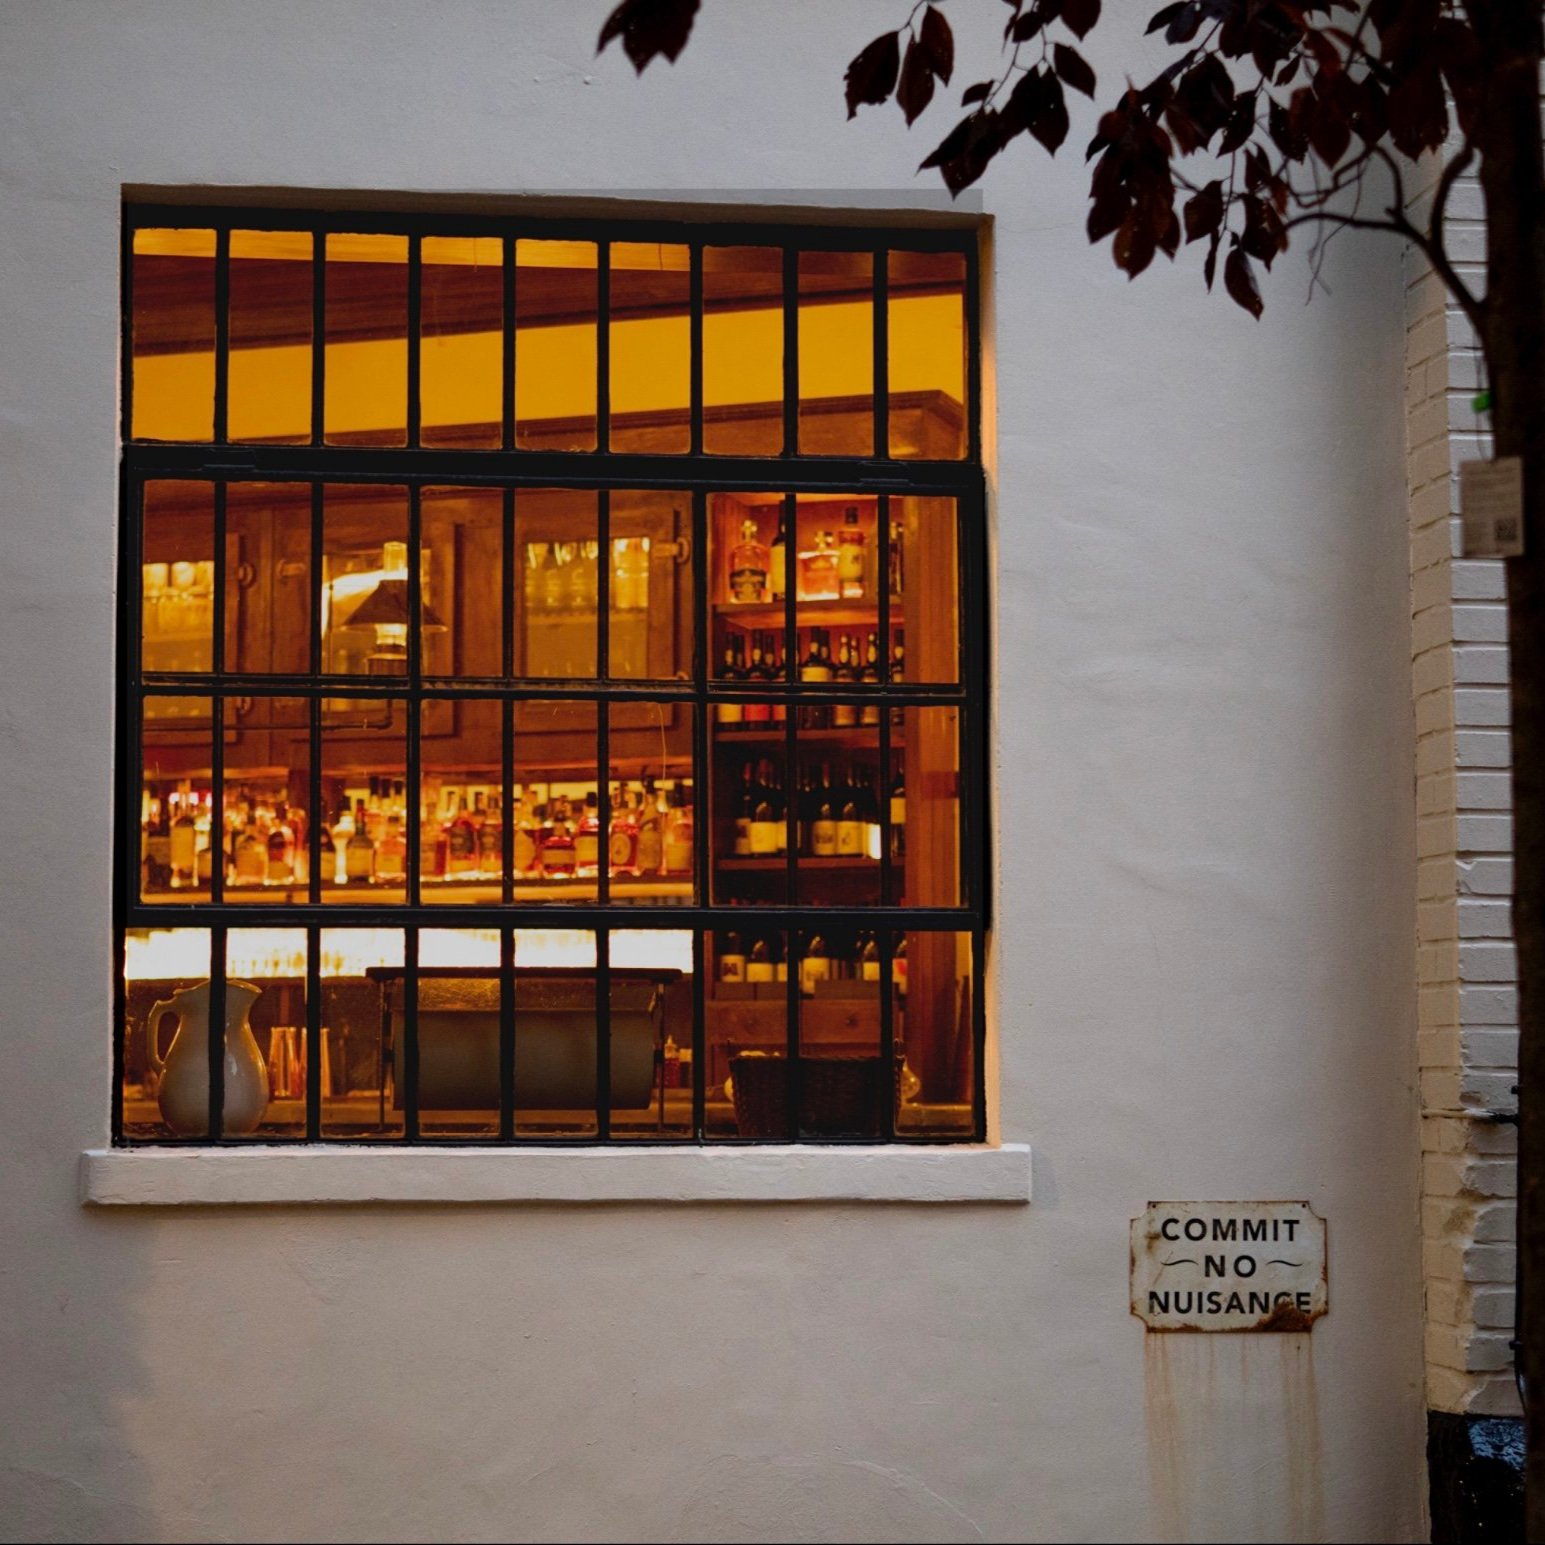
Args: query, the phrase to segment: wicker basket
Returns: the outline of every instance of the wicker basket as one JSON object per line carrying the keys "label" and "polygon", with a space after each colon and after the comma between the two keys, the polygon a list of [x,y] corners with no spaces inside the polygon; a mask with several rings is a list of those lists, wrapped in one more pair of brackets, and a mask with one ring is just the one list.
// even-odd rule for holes
{"label": "wicker basket", "polygon": [[800,1057],[799,1064],[801,1119],[798,1132],[791,1132],[788,1117],[788,1071],[786,1058],[780,1054],[738,1054],[730,1062],[738,1135],[753,1138],[809,1136],[879,1136],[882,1126],[881,1090],[884,1066],[878,1057]]}

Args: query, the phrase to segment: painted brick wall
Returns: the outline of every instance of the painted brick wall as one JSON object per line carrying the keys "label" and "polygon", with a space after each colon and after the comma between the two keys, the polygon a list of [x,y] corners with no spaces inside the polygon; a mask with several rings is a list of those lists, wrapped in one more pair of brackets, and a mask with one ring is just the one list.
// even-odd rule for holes
{"label": "painted brick wall", "polygon": [[[1407,417],[1411,547],[1413,683],[1417,734],[1419,1059],[1421,1084],[1427,1401],[1431,1410],[1511,1415],[1519,1410],[1508,1343],[1512,1334],[1515,1252],[1516,1130],[1481,1119],[1486,1111],[1514,1109],[1517,1059],[1516,974],[1510,921],[1511,849],[1505,576],[1502,561],[1461,559],[1457,472],[1460,461],[1488,453],[1488,437],[1470,402],[1482,384],[1480,355],[1471,327],[1418,252],[1407,254]],[[1469,177],[1456,186],[1449,205],[1448,250],[1474,288],[1484,288],[1484,229],[1481,190]],[[1436,160],[1423,167],[1414,208],[1420,214],[1440,167]]]}

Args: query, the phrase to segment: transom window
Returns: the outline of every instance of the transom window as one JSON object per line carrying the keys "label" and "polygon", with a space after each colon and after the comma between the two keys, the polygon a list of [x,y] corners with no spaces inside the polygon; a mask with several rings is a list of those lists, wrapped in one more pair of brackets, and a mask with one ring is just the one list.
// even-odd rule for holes
{"label": "transom window", "polygon": [[986,920],[984,532],[978,425],[977,257],[970,231],[586,221],[133,206],[126,209],[115,1136],[119,1142],[440,1142],[962,1141],[984,1137],[982,967]]}

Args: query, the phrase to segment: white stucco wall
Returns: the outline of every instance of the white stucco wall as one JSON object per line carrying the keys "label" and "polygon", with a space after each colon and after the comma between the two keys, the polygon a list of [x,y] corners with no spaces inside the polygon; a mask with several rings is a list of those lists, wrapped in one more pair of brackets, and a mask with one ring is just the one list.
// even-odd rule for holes
{"label": "white stucco wall", "polygon": [[[1423,1420],[1415,1082],[1413,739],[1403,462],[1401,272],[1396,246],[1340,239],[1312,306],[1300,257],[1272,282],[1264,323],[1203,292],[1194,262],[1128,283],[1083,238],[1083,122],[1058,164],[1025,147],[988,178],[982,200],[993,220],[999,888],[993,1031],[1000,1049],[1002,1136],[1036,1144],[1038,1196],[1030,1208],[831,1206],[88,1211],[76,1205],[76,1155],[107,1138],[118,209],[123,184],[703,195],[901,202],[934,185],[912,171],[950,119],[908,136],[893,108],[844,125],[842,65],[904,6],[712,0],[684,61],[636,80],[618,53],[592,58],[604,4],[77,3],[0,11],[0,435],[0,975],[5,1535],[21,1538],[1282,1539],[1420,1538]],[[1330,1222],[1331,1312],[1311,1338],[1148,1338],[1126,1311],[1127,1221],[1150,1197],[1307,1197]],[[955,19],[993,38],[1002,8],[974,0]],[[1130,61],[1094,56],[1113,80]]]}

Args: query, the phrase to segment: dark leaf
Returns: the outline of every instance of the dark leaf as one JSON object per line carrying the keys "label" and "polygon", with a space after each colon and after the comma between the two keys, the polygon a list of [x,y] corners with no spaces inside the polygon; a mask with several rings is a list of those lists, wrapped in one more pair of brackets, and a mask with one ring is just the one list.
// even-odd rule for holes
{"label": "dark leaf", "polygon": [[944,15],[931,3],[924,11],[918,39],[929,58],[934,73],[942,84],[949,84],[953,72],[954,48],[952,32]]}
{"label": "dark leaf", "polygon": [[1044,77],[1046,83],[1043,103],[1029,126],[1030,131],[1045,147],[1053,155],[1066,138],[1069,128],[1069,119],[1061,82],[1052,74]]}
{"label": "dark leaf", "polygon": [[1086,224],[1087,235],[1091,244],[1096,244],[1117,229],[1125,219],[1130,209],[1130,199],[1123,190],[1115,189],[1096,196],[1092,204]]}
{"label": "dark leaf", "polygon": [[1000,114],[991,109],[979,109],[960,121],[929,157],[922,162],[919,169],[937,167],[952,197],[978,180],[1011,135],[1005,128]]}
{"label": "dark leaf", "polygon": [[1096,88],[1096,77],[1094,71],[1078,52],[1069,46],[1059,43],[1053,46],[1052,57],[1056,73],[1069,88],[1077,90],[1092,98]]}
{"label": "dark leaf", "polygon": [[896,96],[910,126],[927,107],[934,93],[934,79],[930,61],[924,49],[915,40],[908,43],[900,73]]}
{"label": "dark leaf", "polygon": [[1325,98],[1318,98],[1314,112],[1308,115],[1307,128],[1311,144],[1321,161],[1329,168],[1334,168],[1349,148],[1352,128],[1338,106]]}
{"label": "dark leaf", "polygon": [[1217,233],[1221,225],[1224,211],[1221,180],[1214,179],[1186,202],[1183,209],[1185,238],[1188,243]]}
{"label": "dark leaf", "polygon": [[1233,82],[1227,68],[1216,55],[1208,54],[1180,78],[1177,88],[1177,97],[1194,123],[1203,144],[1227,125],[1233,112],[1235,100]]}
{"label": "dark leaf", "polygon": [[845,77],[846,98],[849,118],[855,117],[859,105],[877,105],[886,101],[896,87],[900,64],[899,33],[891,32],[874,39],[850,62]]}
{"label": "dark leaf", "polygon": [[1078,38],[1083,39],[1099,21],[1101,10],[1101,0],[1064,0],[1061,16],[1064,23]]}
{"label": "dark leaf", "polygon": [[1032,7],[1031,10],[1011,21],[1006,33],[1013,42],[1020,43],[1028,41],[1036,35],[1045,24],[1047,19],[1041,12],[1039,7]]}
{"label": "dark leaf", "polygon": [[994,83],[990,80],[975,83],[967,88],[962,95],[962,105],[970,105],[985,100],[991,92]]}
{"label": "dark leaf", "polygon": [[1166,27],[1188,8],[1187,0],[1174,0],[1174,2],[1164,6],[1152,16],[1145,30],[1145,35],[1150,35]]}
{"label": "dark leaf", "polygon": [[1183,44],[1192,41],[1198,32],[1203,18],[1202,8],[1199,4],[1192,3],[1182,6],[1180,13],[1171,21],[1166,31],[1166,40],[1172,44]]}
{"label": "dark leaf", "polygon": [[1213,233],[1204,263],[1204,278],[1207,289],[1211,290],[1215,279],[1217,258],[1222,234],[1221,229]]}
{"label": "dark leaf", "polygon": [[1217,148],[1220,155],[1230,154],[1236,151],[1248,141],[1256,126],[1256,94],[1252,93],[1238,97],[1223,136]]}
{"label": "dark leaf", "polygon": [[1224,277],[1226,290],[1232,299],[1258,319],[1262,315],[1263,304],[1249,259],[1237,245],[1229,254],[1224,263]]}
{"label": "dark leaf", "polygon": [[1113,257],[1116,265],[1127,273],[1130,278],[1135,278],[1150,265],[1156,250],[1155,237],[1147,222],[1141,218],[1138,210],[1134,208],[1115,235],[1113,242]]}
{"label": "dark leaf", "polygon": [[1157,235],[1158,246],[1172,261],[1176,255],[1181,241],[1181,225],[1172,208]]}
{"label": "dark leaf", "polygon": [[603,52],[612,40],[620,38],[625,53],[639,74],[659,54],[674,63],[687,42],[699,7],[699,0],[621,0],[608,17],[599,35],[597,53]]}
{"label": "dark leaf", "polygon": [[1448,117],[1441,72],[1435,60],[1428,59],[1397,82],[1389,92],[1387,99],[1389,131],[1396,148],[1414,160],[1424,151],[1439,148],[1447,134]]}

